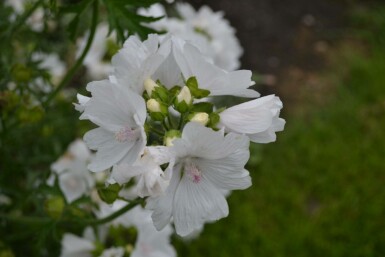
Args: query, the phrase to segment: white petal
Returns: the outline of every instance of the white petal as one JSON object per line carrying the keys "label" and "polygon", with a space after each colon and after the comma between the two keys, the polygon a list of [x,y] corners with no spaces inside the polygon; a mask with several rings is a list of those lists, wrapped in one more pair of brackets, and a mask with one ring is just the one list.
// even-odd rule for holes
{"label": "white petal", "polygon": [[176,192],[173,205],[173,214],[176,231],[176,233],[182,236],[186,236],[202,226],[206,221],[215,221],[227,216],[229,211],[227,203],[222,193],[206,179],[202,179],[199,183],[195,183],[186,176],[184,176],[181,180]]}
{"label": "white petal", "polygon": [[183,46],[183,50],[179,49],[174,43],[174,49],[175,58],[183,74],[186,79],[192,76],[196,76],[200,88],[211,90],[211,95],[230,95],[248,97],[258,97],[260,93],[247,88],[255,84],[251,80],[251,71],[242,70],[231,72],[227,72],[206,61],[200,52],[193,46],[187,43]]}
{"label": "white petal", "polygon": [[146,208],[154,210],[152,215],[152,219],[157,230],[162,230],[166,225],[170,223],[172,212],[174,195],[179,183],[180,179],[180,167],[181,166],[177,165],[172,173],[170,184],[164,194],[158,197],[154,198],[148,198]]}
{"label": "white petal", "polygon": [[115,140],[114,134],[105,130],[101,128],[97,128],[85,133],[84,140],[90,149],[97,150],[96,156],[92,160],[88,167],[92,171],[97,172],[102,171],[113,166],[123,159],[127,154],[130,149],[135,145],[135,142],[119,142]]}

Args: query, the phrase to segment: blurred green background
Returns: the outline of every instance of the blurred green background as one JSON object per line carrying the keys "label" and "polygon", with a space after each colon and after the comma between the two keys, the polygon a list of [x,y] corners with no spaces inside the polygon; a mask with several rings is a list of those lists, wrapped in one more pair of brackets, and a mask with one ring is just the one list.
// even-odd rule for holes
{"label": "blurred green background", "polygon": [[[229,198],[230,216],[214,224],[206,225],[200,237],[187,243],[175,239],[180,256],[323,256],[385,256],[385,43],[385,3],[381,1],[296,1],[248,1],[250,10],[263,9],[253,13],[256,20],[263,22],[268,28],[258,23],[253,33],[236,21],[248,18],[251,11],[239,12],[242,1],[234,7],[225,1],[206,1],[216,8],[225,7],[225,11],[235,20],[242,43],[245,47],[244,63],[254,66],[257,71],[267,74],[257,87],[263,94],[274,93],[280,96],[284,104],[283,116],[287,122],[285,131],[278,134],[277,142],[267,145],[253,145],[251,159],[248,166],[253,180],[253,186],[245,191],[234,192]],[[277,60],[288,57],[277,65],[269,66],[269,57]],[[270,32],[269,25],[279,31]],[[258,56],[261,43],[265,47]],[[253,50],[251,42],[259,45]]]}

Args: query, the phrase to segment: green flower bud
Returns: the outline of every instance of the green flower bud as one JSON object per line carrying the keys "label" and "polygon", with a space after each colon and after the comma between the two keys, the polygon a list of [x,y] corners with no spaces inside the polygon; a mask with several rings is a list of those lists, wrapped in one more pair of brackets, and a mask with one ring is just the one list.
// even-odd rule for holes
{"label": "green flower bud", "polygon": [[49,217],[56,219],[59,219],[63,212],[65,205],[64,199],[62,197],[58,196],[54,196],[46,200],[44,204],[44,208]]}

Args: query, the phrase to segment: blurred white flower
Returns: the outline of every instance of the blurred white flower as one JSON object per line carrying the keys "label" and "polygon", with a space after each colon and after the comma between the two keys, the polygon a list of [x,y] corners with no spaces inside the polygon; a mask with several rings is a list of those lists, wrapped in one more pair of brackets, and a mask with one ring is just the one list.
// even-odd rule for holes
{"label": "blurred white flower", "polygon": [[[91,78],[95,80],[105,79],[112,71],[112,66],[108,54],[112,51],[116,44],[115,41],[115,33],[108,34],[108,25],[104,23],[100,23],[97,27],[94,38],[88,53],[85,58],[83,62],[87,69]],[[78,46],[77,57],[79,57],[83,51],[86,46],[88,38],[88,32],[84,37],[78,40]],[[106,55],[108,59],[105,60]]]}
{"label": "blurred white flower", "polygon": [[[44,29],[44,9],[40,7],[35,10],[30,16],[27,20],[26,23],[33,31],[40,32]],[[14,10],[17,15],[21,15],[25,10],[26,4],[29,1],[23,0],[5,0],[5,4],[11,6]],[[16,16],[11,16],[11,21],[14,21],[16,18]]]}
{"label": "blurred white flower", "polygon": [[92,171],[97,172],[103,171],[117,164],[122,163],[132,164],[142,155],[146,142],[146,135],[143,128],[146,118],[146,106],[143,98],[132,91],[128,88],[115,85],[106,80],[92,82],[87,85],[87,89],[93,96],[83,105],[84,110],[79,119],[87,119],[99,126],[99,127],[88,132],[84,135],[84,140],[90,149],[97,151],[95,156],[87,167]]}
{"label": "blurred white flower", "polygon": [[240,63],[239,59],[243,52],[239,42],[235,34],[235,29],[231,27],[228,21],[224,17],[223,12],[214,12],[207,6],[203,6],[197,12],[189,3],[178,3],[176,6],[178,13],[182,19],[178,18],[168,17],[164,7],[160,4],[155,4],[146,9],[142,8],[139,10],[139,14],[156,17],[166,16],[160,20],[147,25],[159,31],[166,31],[183,39],[198,48],[204,54],[205,58],[210,60],[217,66],[228,71],[232,71],[240,67]]}
{"label": "blurred white flower", "polygon": [[[117,225],[122,225],[125,227],[135,227],[139,233],[135,244],[134,249],[131,253],[130,257],[172,257],[176,256],[176,252],[170,243],[170,237],[173,231],[170,225],[168,225],[161,231],[157,231],[154,226],[151,217],[151,211],[143,209],[141,206],[137,206],[132,209],[123,215],[114,220],[112,224]],[[101,204],[98,216],[102,218],[109,215],[114,212],[115,212],[124,207],[128,203],[118,200],[111,205]]]}
{"label": "blurred white flower", "polygon": [[125,253],[125,251],[123,247],[110,247],[112,248],[105,249],[101,255],[98,257],[123,257]]}
{"label": "blurred white flower", "polygon": [[261,143],[268,143],[276,140],[276,132],[284,130],[285,120],[278,117],[283,106],[279,98],[273,95],[268,96],[263,97],[247,102],[229,108],[220,113],[220,121],[217,127],[224,127],[227,132],[235,132],[247,135],[252,142]]}
{"label": "blurred white flower", "polygon": [[159,230],[166,226],[173,219],[177,234],[185,236],[202,227],[205,222],[214,221],[227,216],[229,211],[225,197],[221,190],[224,189],[231,190],[248,188],[251,184],[251,179],[248,171],[244,167],[249,158],[249,141],[246,136],[230,133],[225,136],[223,131],[214,131],[199,124],[194,122],[190,122],[185,126],[180,139],[175,139],[170,150],[175,157],[170,163],[167,171],[172,174],[170,184],[165,193],[158,197],[148,199],[147,208],[153,210],[152,218],[155,226]]}
{"label": "blurred white flower", "polygon": [[[68,203],[72,202],[80,197],[85,194],[88,194],[95,184],[95,180],[91,173],[87,170],[87,165],[91,158],[91,154],[87,147],[83,141],[78,139],[72,143],[71,143],[66,154],[62,156],[59,160],[52,164],[51,169],[58,177],[59,186],[63,193]],[[53,173],[47,180],[47,184],[52,185],[54,184],[55,176]]]}
{"label": "blurred white flower", "polygon": [[80,237],[76,235],[68,233],[65,233],[62,239],[61,243],[62,249],[60,257],[92,257],[92,253],[91,253],[95,248],[95,247],[94,243],[96,239],[91,227],[87,227],[84,232],[83,237]]}
{"label": "blurred white flower", "polygon": [[[59,57],[56,53],[52,53],[48,54],[44,53],[39,53],[37,52],[32,55],[32,60],[40,62],[39,65],[40,68],[47,70],[51,77],[51,80],[54,85],[58,84],[65,74],[66,70],[66,66],[65,64]],[[41,86],[41,88],[49,87],[50,89],[49,85],[45,85],[45,82],[41,81],[36,84],[42,85]],[[48,90],[44,90],[42,91],[46,91]]]}

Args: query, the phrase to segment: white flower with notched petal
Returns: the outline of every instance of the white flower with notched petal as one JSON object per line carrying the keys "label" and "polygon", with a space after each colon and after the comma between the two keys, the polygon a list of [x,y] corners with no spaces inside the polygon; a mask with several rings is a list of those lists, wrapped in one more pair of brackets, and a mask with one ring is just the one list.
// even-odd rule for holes
{"label": "white flower with notched petal", "polygon": [[[91,173],[87,170],[87,164],[91,158],[91,154],[84,142],[79,139],[70,144],[67,153],[51,166],[52,171],[56,173],[58,177],[59,186],[63,193],[68,203],[70,203],[77,199],[83,195],[88,193],[95,185],[95,180]],[[47,179],[47,184],[53,186],[55,177],[53,174]]]}
{"label": "white flower with notched petal", "polygon": [[248,188],[251,184],[251,179],[248,172],[244,167],[249,157],[249,141],[247,137],[239,134],[230,133],[225,136],[223,130],[217,132],[198,123],[194,122],[190,122],[185,126],[180,139],[175,139],[170,150],[176,158],[170,162],[168,170],[172,175],[169,187],[164,194],[156,198],[150,198],[146,207],[153,210],[152,218],[155,226],[159,230],[168,224],[173,219],[177,234],[185,236],[200,228],[205,222],[214,221],[227,216],[229,212],[227,202],[221,190],[224,189],[231,190]]}
{"label": "white flower with notched petal", "polygon": [[137,36],[130,36],[125,42],[123,47],[112,59],[112,64],[114,68],[114,78],[119,84],[130,88],[140,95],[144,92],[144,81],[152,76],[159,67],[165,61],[166,55],[159,54],[159,36],[152,34],[142,43]]}
{"label": "white flower with notched petal", "polygon": [[231,132],[229,131],[245,134],[249,137],[252,142],[261,143],[268,143],[276,140],[276,136],[275,132],[284,130],[285,120],[278,117],[283,106],[279,98],[273,95],[263,97],[247,102],[229,108],[220,113],[220,121],[217,127],[224,127],[226,131]]}
{"label": "white flower with notched petal", "polygon": [[208,61],[204,55],[194,46],[180,38],[168,34],[163,41],[160,41],[157,35],[149,35],[148,39],[142,43],[135,36],[131,36],[125,43],[123,48],[113,57],[112,61],[114,68],[113,80],[132,89],[139,94],[143,93],[145,89],[145,81],[149,79],[155,81],[159,80],[166,88],[171,89],[174,85],[179,85],[183,86],[183,81],[191,77],[195,76],[199,84],[199,88],[209,90],[211,96],[226,95],[230,95],[248,97],[258,97],[260,93],[248,88],[254,84],[251,80],[252,71],[243,70],[228,72],[219,68]]}
{"label": "white flower with notched petal", "polygon": [[128,88],[118,86],[106,80],[88,83],[87,90],[93,95],[82,107],[85,109],[79,119],[87,119],[99,126],[99,127],[90,131],[85,134],[84,139],[89,148],[97,151],[95,158],[92,159],[88,167],[92,171],[97,172],[102,171],[120,163],[125,163],[132,164],[142,155],[146,142],[146,135],[143,128],[146,118],[146,106],[143,98],[132,91]]}
{"label": "white flower with notched petal", "polygon": [[164,192],[168,185],[168,180],[160,166],[161,165],[169,161],[166,159],[160,160],[158,156],[165,150],[160,150],[166,147],[147,147],[144,152],[143,156],[133,165],[123,164],[115,166],[112,173],[112,177],[117,183],[122,184],[127,183],[130,179],[134,177],[137,179],[137,183],[135,187],[135,192],[138,196],[142,197],[151,196],[157,196]]}
{"label": "white flower with notched petal", "polygon": [[248,70],[240,70],[228,72],[218,67],[206,60],[203,54],[194,46],[176,37],[172,37],[173,45],[173,53],[177,63],[185,79],[195,76],[198,82],[200,88],[210,90],[210,96],[232,95],[251,98],[259,96],[259,93],[253,90],[248,88],[255,83],[251,80],[252,73]]}

